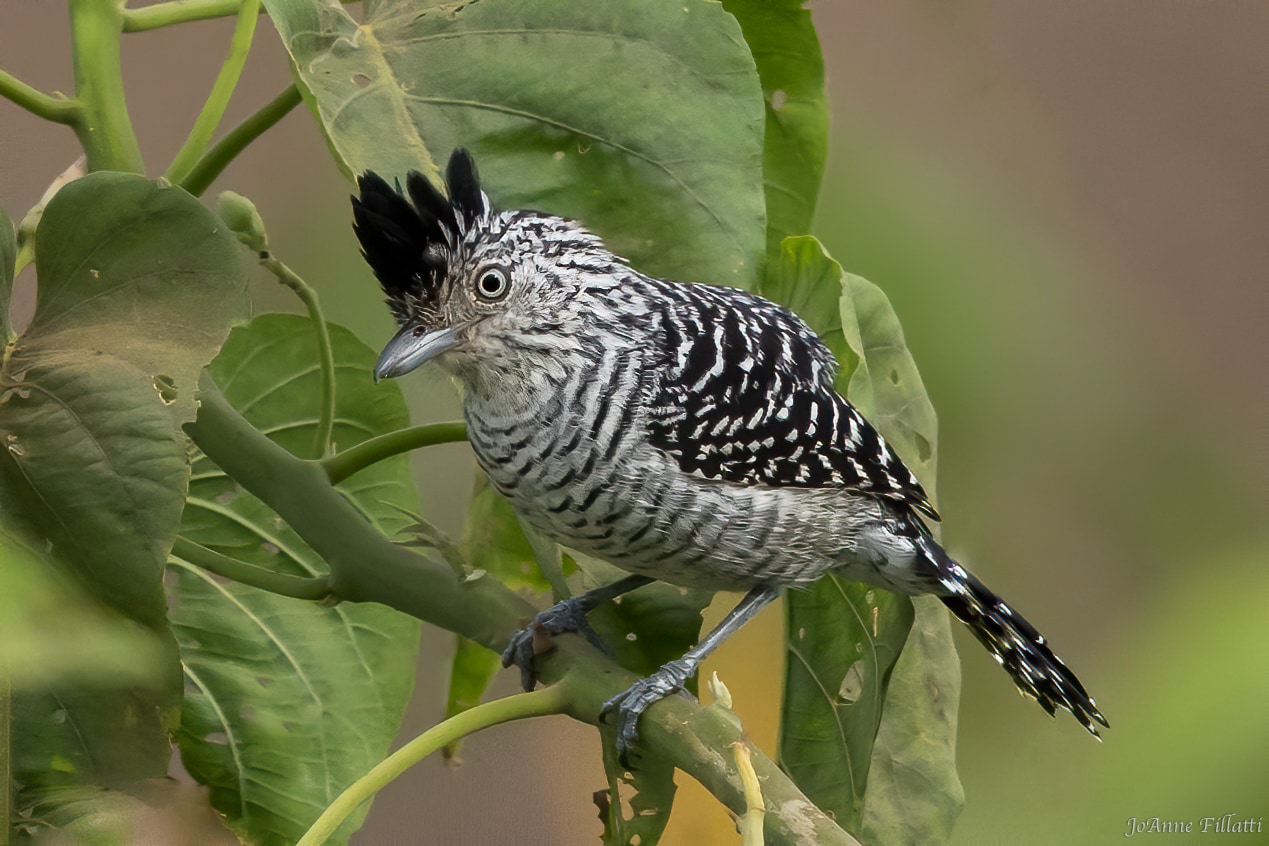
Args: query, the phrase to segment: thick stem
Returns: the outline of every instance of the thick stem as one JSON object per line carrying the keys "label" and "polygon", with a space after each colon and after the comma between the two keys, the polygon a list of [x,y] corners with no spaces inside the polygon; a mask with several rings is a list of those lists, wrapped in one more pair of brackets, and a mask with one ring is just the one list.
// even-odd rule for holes
{"label": "thick stem", "polygon": [[74,125],[86,155],[90,171],[105,170],[144,173],[144,164],[139,145],[127,111],[121,66],[120,39],[123,23],[122,0],[70,0],[70,16],[76,97],[80,104],[82,118]]}
{"label": "thick stem", "polygon": [[336,399],[334,361],[328,326],[324,318],[316,292],[285,264],[266,252],[261,259],[261,264],[273,274],[285,286],[294,292],[303,302],[314,325],[320,369],[320,386],[318,426],[314,437],[313,457],[320,459],[326,457],[332,448],[333,423]]}
{"label": "thick stem", "polygon": [[339,826],[363,804],[412,766],[435,752],[472,734],[493,726],[521,719],[561,713],[566,697],[564,685],[557,685],[532,692],[518,694],[475,706],[442,722],[420,735],[392,754],[351,785],[333,801],[298,842],[296,846],[321,846]]}
{"label": "thick stem", "polygon": [[179,183],[188,176],[208,146],[221,120],[239,80],[251,46],[260,10],[260,0],[242,0],[231,42],[229,55],[222,66],[211,91],[185,142],[174,158],[165,175],[171,182]]}
{"label": "thick stem", "polygon": [[79,119],[81,109],[77,100],[44,93],[23,82],[7,72],[0,70],[0,96],[11,101],[17,105],[37,116],[47,120],[73,126]]}
{"label": "thick stem", "polygon": [[337,484],[357,472],[378,462],[399,454],[432,445],[466,440],[466,425],[461,421],[421,425],[388,433],[365,441],[349,449],[329,457],[322,462],[331,484]]}
{"label": "thick stem", "polygon": [[260,109],[234,128],[208,150],[191,168],[180,184],[186,190],[196,196],[200,196],[233,159],[257,138],[279,121],[301,102],[302,98],[297,86],[293,83]]}
{"label": "thick stem", "polygon": [[187,563],[234,581],[287,597],[315,601],[323,600],[330,595],[329,583],[325,577],[303,577],[280,573],[229,557],[179,536],[172,547],[172,555]]}
{"label": "thick stem", "polygon": [[340,492],[331,486],[321,462],[299,459],[255,429],[230,406],[208,374],[204,373],[199,385],[199,417],[185,428],[198,447],[233,479],[273,508],[330,566],[331,592],[335,598],[354,601],[377,601],[464,636],[490,648],[501,650],[514,628],[533,616],[535,608],[490,576],[462,582],[450,567],[387,540]]}

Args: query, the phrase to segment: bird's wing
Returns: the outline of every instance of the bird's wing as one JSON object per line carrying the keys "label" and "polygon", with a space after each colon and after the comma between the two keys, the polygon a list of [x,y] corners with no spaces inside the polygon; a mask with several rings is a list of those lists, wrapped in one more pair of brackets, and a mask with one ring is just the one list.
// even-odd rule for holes
{"label": "bird's wing", "polygon": [[920,483],[868,421],[832,387],[835,363],[829,350],[800,319],[779,306],[741,291],[666,283],[667,307],[659,313],[662,360],[651,391],[648,419],[650,442],[673,457],[684,471],[705,478],[742,485],[833,487],[901,502],[934,519],[939,519]]}

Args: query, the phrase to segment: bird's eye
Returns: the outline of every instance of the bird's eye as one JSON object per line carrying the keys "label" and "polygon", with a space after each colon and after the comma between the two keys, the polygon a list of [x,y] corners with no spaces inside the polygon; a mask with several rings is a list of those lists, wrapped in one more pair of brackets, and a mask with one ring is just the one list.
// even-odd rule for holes
{"label": "bird's eye", "polygon": [[510,282],[507,272],[501,269],[495,268],[484,271],[477,281],[476,288],[478,295],[483,299],[492,301],[501,299],[506,296],[510,288]]}

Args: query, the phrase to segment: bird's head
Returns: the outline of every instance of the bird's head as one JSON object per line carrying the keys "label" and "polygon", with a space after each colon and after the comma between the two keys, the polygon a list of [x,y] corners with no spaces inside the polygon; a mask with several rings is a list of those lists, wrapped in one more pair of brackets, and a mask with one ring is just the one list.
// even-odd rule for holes
{"label": "bird's head", "polygon": [[433,359],[459,375],[511,365],[525,353],[561,344],[584,311],[576,295],[587,288],[587,280],[613,268],[620,260],[606,251],[599,239],[570,220],[528,211],[496,212],[481,188],[472,158],[463,150],[453,152],[446,171],[447,197],[418,172],[408,174],[404,192],[370,171],[358,180],[359,196],[353,197],[354,227],[365,257],[378,279],[400,329],[380,355],[375,378],[396,378]]}

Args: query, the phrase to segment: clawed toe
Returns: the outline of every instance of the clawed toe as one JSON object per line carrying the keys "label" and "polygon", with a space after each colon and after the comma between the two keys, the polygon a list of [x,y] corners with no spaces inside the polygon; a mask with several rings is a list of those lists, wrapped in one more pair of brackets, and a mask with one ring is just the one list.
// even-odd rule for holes
{"label": "clawed toe", "polygon": [[681,660],[670,662],[651,675],[636,682],[629,688],[606,702],[601,712],[601,720],[614,725],[618,758],[622,766],[630,765],[633,753],[638,743],[638,723],[641,716],[651,705],[675,693],[685,693],[684,684],[695,668]]}
{"label": "clawed toe", "polygon": [[578,633],[607,655],[612,656],[611,650],[586,621],[587,607],[577,597],[564,600],[536,615],[530,624],[513,635],[502,654],[502,667],[518,666],[521,672],[521,684],[526,691],[532,691],[538,678],[534,665],[534,657],[540,650],[534,647],[538,636],[543,634],[548,637],[565,633]]}

